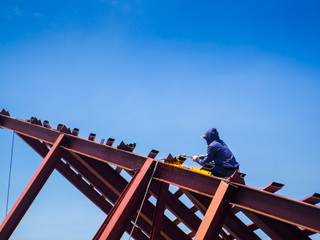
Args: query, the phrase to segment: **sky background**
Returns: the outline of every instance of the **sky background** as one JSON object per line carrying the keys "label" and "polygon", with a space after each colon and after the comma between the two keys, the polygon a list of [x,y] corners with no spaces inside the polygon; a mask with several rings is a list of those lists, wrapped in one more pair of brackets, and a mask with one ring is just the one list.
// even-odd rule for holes
{"label": "sky background", "polygon": [[[174,155],[184,154],[197,155],[206,153],[206,142],[199,137],[210,127],[216,127],[237,158],[242,172],[246,173],[246,184],[256,188],[261,188],[274,181],[286,184],[279,194],[295,199],[300,199],[320,190],[319,178],[320,112],[320,31],[319,1],[120,1],[99,0],[87,1],[13,1],[2,0],[0,4],[0,108],[8,109],[12,117],[24,119],[34,116],[42,120],[49,120],[54,127],[61,123],[71,128],[80,128],[80,137],[86,138],[92,132],[97,133],[97,139],[112,137],[116,139],[116,146],[122,140],[128,143],[138,143],[134,152],[145,156],[153,149],[160,150],[158,158],[164,158],[170,153]],[[105,218],[104,214],[58,173],[54,172],[13,234],[11,239],[91,239]],[[9,206],[12,206],[40,164],[41,158],[16,136],[14,145],[12,177]],[[11,131],[0,129],[0,220],[4,220],[6,202],[12,135]],[[189,159],[186,166],[194,165]],[[320,239],[318,234],[311,239]]]}

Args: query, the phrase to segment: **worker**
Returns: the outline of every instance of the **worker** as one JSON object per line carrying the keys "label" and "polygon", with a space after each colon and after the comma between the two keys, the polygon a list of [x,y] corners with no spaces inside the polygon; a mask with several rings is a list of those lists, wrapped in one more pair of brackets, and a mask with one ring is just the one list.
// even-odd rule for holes
{"label": "worker", "polygon": [[239,165],[231,151],[225,143],[225,142],[220,139],[219,134],[216,128],[209,128],[202,137],[206,140],[208,146],[207,149],[207,155],[195,156],[192,157],[193,160],[201,165],[210,164],[215,165],[211,171],[212,175],[223,178],[230,177],[233,173],[239,169]]}

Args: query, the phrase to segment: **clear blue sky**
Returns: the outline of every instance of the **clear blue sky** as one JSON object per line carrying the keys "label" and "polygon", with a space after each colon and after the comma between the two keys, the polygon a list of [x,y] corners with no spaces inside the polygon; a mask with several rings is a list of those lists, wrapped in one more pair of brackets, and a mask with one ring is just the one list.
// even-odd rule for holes
{"label": "clear blue sky", "polygon": [[[0,2],[0,78],[1,84],[0,107],[9,110],[12,116],[23,119],[35,116],[43,120],[48,119],[55,126],[59,123],[80,128],[80,136],[86,138],[90,132],[95,132],[98,138],[116,137],[116,145],[121,141],[137,143],[136,153],[146,155],[153,148],[160,150],[159,158],[172,154],[205,154],[206,144],[200,137],[208,127],[217,127],[221,136],[231,148],[241,165],[241,171],[247,173],[246,181],[251,187],[261,188],[273,181],[284,183],[286,187],[278,193],[297,200],[315,192],[319,192],[320,98],[320,18],[318,1],[194,1],[7,1]],[[55,171],[13,235],[11,239],[91,239],[106,216]],[[16,138],[14,152],[10,205],[11,207],[39,165],[41,160],[25,143]],[[12,132],[0,129],[0,221],[4,218]],[[190,166],[192,162],[188,160],[186,164]]]}

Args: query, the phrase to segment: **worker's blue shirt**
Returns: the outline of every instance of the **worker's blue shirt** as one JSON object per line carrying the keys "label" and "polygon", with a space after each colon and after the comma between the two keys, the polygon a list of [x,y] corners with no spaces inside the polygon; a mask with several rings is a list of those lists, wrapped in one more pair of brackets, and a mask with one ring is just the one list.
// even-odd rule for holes
{"label": "worker's blue shirt", "polygon": [[230,149],[228,147],[219,137],[218,131],[214,128],[211,128],[206,131],[204,137],[206,140],[208,145],[207,152],[207,156],[203,159],[198,158],[197,161],[200,165],[203,165],[207,163],[214,162],[215,164],[216,165],[221,166],[228,169],[237,169],[239,168],[239,164],[236,160]]}

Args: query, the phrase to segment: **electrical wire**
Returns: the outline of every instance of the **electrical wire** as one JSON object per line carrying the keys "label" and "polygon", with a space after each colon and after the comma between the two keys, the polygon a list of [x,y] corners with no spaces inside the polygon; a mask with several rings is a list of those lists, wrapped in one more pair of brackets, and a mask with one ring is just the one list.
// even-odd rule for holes
{"label": "electrical wire", "polygon": [[14,126],[12,134],[12,139],[11,150],[10,165],[9,169],[8,186],[7,193],[6,210],[6,217],[8,213],[8,211],[9,198],[10,192],[11,178],[12,170],[13,154],[14,146],[15,126],[16,120],[14,123]]}

